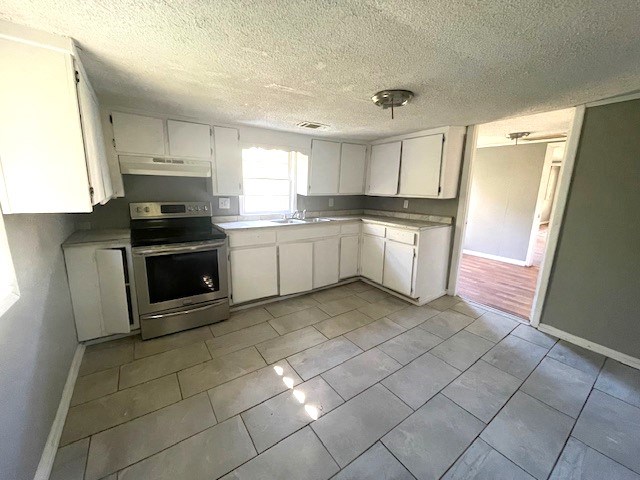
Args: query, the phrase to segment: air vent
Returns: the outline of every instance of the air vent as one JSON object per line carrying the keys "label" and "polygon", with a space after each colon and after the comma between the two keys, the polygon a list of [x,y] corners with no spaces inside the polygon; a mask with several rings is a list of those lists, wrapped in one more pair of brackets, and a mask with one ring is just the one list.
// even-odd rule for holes
{"label": "air vent", "polygon": [[328,125],[312,122],[301,122],[297,124],[298,127],[312,129],[317,129],[328,128]]}

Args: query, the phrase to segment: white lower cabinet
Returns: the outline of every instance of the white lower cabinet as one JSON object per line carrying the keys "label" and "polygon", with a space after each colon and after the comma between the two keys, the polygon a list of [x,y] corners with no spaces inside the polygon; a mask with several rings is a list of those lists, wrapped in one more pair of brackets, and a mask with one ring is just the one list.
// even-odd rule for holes
{"label": "white lower cabinet", "polygon": [[340,273],[339,275],[340,279],[344,279],[358,275],[359,243],[359,236],[345,236],[340,239],[340,260],[339,269]]}
{"label": "white lower cabinet", "polygon": [[278,295],[278,276],[277,247],[274,245],[265,247],[230,250],[231,281],[233,286],[232,291],[232,297],[233,303],[240,303],[270,296]]}
{"label": "white lower cabinet", "polygon": [[385,239],[367,235],[363,235],[361,254],[361,272],[363,276],[377,283],[382,284],[383,276]]}
{"label": "white lower cabinet", "polygon": [[283,244],[278,246],[279,252],[280,295],[286,295],[311,290],[313,287],[313,243],[308,242],[304,243],[299,243]]}
{"label": "white lower cabinet", "polygon": [[413,273],[414,269],[415,251],[413,246],[391,241],[387,241],[385,246],[384,265],[384,271],[382,284],[386,287],[408,296],[412,296]]}
{"label": "white lower cabinet", "polygon": [[340,239],[337,237],[327,239],[314,242],[313,247],[313,288],[317,288],[333,284],[339,282],[340,256]]}
{"label": "white lower cabinet", "polygon": [[137,316],[133,293],[135,290],[130,282],[130,256],[126,246],[78,245],[64,248],[64,253],[78,338],[79,342],[120,333],[129,333],[134,326],[134,320]]}

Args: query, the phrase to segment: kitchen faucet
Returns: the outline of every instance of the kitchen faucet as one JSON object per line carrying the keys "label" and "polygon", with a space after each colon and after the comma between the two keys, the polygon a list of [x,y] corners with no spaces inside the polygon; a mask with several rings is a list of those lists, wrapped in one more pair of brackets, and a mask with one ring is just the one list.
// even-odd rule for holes
{"label": "kitchen faucet", "polygon": [[306,209],[300,211],[297,210],[293,213],[291,218],[295,219],[299,219],[304,220],[306,216]]}

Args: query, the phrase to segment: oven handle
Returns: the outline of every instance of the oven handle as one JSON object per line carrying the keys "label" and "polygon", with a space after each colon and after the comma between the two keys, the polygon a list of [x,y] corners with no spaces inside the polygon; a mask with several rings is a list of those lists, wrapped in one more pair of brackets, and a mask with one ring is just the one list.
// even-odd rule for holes
{"label": "oven handle", "polygon": [[144,249],[132,248],[132,254],[140,256],[167,253],[179,253],[209,250],[225,246],[225,241],[217,241],[215,242],[203,242],[195,244],[176,246],[161,246]]}
{"label": "oven handle", "polygon": [[148,315],[141,316],[141,318],[146,319],[157,319],[164,318],[193,313],[205,310],[223,304],[227,299],[210,303],[206,305],[193,308],[177,312],[173,312],[169,313]]}

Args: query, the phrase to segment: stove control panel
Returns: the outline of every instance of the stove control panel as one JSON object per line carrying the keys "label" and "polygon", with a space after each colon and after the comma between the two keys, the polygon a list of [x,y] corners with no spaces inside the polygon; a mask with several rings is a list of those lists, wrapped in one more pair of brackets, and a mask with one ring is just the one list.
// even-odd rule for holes
{"label": "stove control panel", "polygon": [[211,204],[208,202],[146,202],[144,203],[130,203],[130,219],[174,218],[193,217],[211,217]]}

